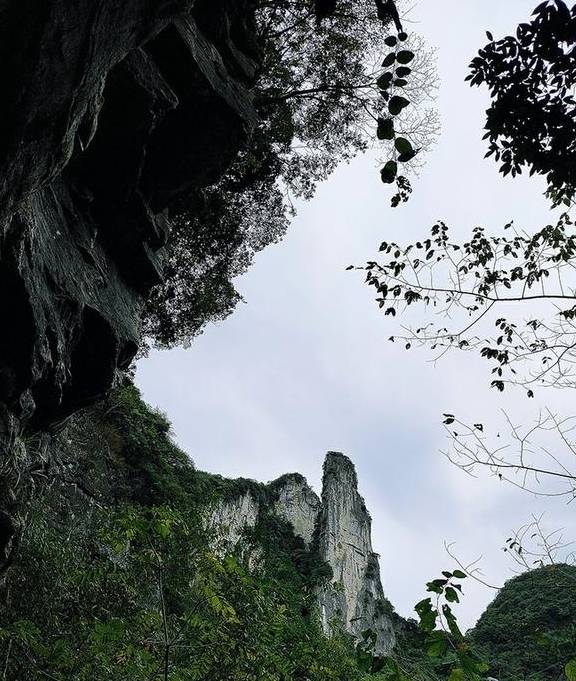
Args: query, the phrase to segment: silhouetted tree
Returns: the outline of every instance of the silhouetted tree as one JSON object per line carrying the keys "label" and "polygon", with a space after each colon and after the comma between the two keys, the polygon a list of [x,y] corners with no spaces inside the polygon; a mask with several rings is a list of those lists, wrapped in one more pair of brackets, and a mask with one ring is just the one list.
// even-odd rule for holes
{"label": "silhouetted tree", "polygon": [[[188,343],[208,322],[226,318],[241,298],[231,281],[249,267],[256,252],[283,237],[293,211],[294,198],[311,199],[317,183],[327,178],[337,165],[378,143],[387,157],[394,159],[409,147],[414,153],[403,162],[409,167],[420,162],[415,150],[428,147],[439,129],[436,114],[425,104],[434,94],[436,83],[433,55],[418,37],[385,35],[392,30],[393,16],[379,12],[374,0],[341,0],[319,25],[310,0],[257,0],[258,43],[262,46],[263,64],[255,95],[260,123],[249,144],[217,185],[194,193],[174,211],[165,264],[166,281],[154,289],[148,301],[144,318],[145,335],[159,347]],[[387,118],[391,99],[400,89],[407,104],[394,114],[396,131],[385,137],[379,133],[383,110]],[[398,201],[408,197],[409,183],[404,176],[398,177]],[[381,65],[383,48],[389,51],[385,67]],[[380,79],[387,70],[391,77]]]}

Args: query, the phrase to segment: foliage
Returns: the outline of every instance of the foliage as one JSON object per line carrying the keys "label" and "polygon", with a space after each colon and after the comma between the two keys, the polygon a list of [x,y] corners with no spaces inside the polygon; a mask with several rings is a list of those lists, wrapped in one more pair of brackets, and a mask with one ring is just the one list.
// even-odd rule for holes
{"label": "foliage", "polygon": [[295,679],[304,677],[317,680],[358,678],[349,642],[324,638],[317,623],[295,607],[296,595],[284,581],[248,571],[233,556],[219,557],[209,552],[195,522],[190,523],[184,514],[165,507],[142,508],[124,507],[115,514],[99,516],[98,523],[102,528],[98,538],[72,534],[62,551],[58,542],[63,537],[50,529],[49,523],[39,520],[26,544],[28,555],[22,556],[21,571],[11,590],[16,607],[4,614],[0,634],[1,658],[6,661],[6,679],[114,679],[140,678],[185,679]]}
{"label": "foliage", "polygon": [[576,567],[560,564],[545,566],[522,574],[508,581],[481,617],[469,636],[470,640],[483,651],[485,658],[491,662],[490,674],[503,681],[515,681],[520,678],[535,681],[555,680],[563,678],[562,672],[568,660],[576,655]]}
{"label": "foliage", "polygon": [[[570,217],[566,212],[555,222],[531,234],[515,228],[512,221],[504,226],[510,235],[489,236],[482,226],[474,229],[470,239],[462,244],[451,242],[447,225],[440,221],[432,227],[431,235],[406,246],[385,242],[379,246],[385,261],[366,263],[367,282],[377,290],[379,304],[390,317],[414,304],[429,308],[443,321],[426,323],[390,340],[401,339],[407,348],[426,345],[442,354],[452,349],[476,352],[493,364],[491,386],[501,392],[509,382],[523,385],[530,398],[538,386],[572,387],[575,342],[576,293],[571,264],[576,250]],[[486,125],[490,145],[489,154],[502,161],[501,172],[516,175],[526,165],[532,173],[546,174],[552,203],[571,205],[574,188],[574,149],[576,133],[572,91],[576,77],[573,55],[576,38],[576,9],[570,11],[562,0],[541,3],[536,9],[531,22],[519,25],[516,37],[509,36],[496,42],[488,32],[490,42],[471,63],[470,81],[473,85],[487,84],[492,98]],[[502,307],[518,309],[524,321],[499,312]],[[486,328],[491,319],[496,329],[492,335]]]}
{"label": "foliage", "polygon": [[409,36],[404,32],[400,32],[397,37],[392,35],[386,38],[385,43],[392,49],[385,57],[381,65],[387,69],[378,78],[376,82],[385,105],[385,111],[377,119],[377,136],[379,140],[390,140],[393,156],[384,165],[380,172],[382,181],[387,184],[397,183],[398,193],[392,199],[392,206],[396,207],[401,201],[406,202],[411,192],[411,184],[405,175],[399,173],[399,164],[409,164],[416,156],[420,150],[401,128],[397,131],[399,122],[402,127],[402,113],[411,105],[411,101],[405,95],[405,90],[409,84],[409,78],[412,72],[411,64],[415,57],[415,53],[403,44]]}
{"label": "foliage", "polygon": [[[144,314],[144,331],[149,340],[162,348],[187,343],[209,322],[224,319],[241,299],[231,280],[248,269],[257,251],[282,239],[294,210],[293,198],[310,199],[318,182],[326,179],[341,162],[347,161],[374,144],[378,117],[390,94],[383,85],[382,49],[387,32],[373,0],[342,0],[334,13],[319,26],[308,0],[258,0],[256,4],[257,36],[264,62],[255,86],[255,99],[260,121],[249,142],[222,179],[215,186],[194,191],[186,201],[174,207],[165,260],[165,280],[151,292]],[[392,87],[403,92],[403,100],[413,104],[394,117],[400,147],[378,135],[387,155],[403,159],[408,165],[407,140],[413,149],[429,147],[438,132],[438,118],[427,104],[434,94],[436,83],[433,56],[418,37],[411,36],[392,54],[404,78],[395,78]],[[406,176],[399,177],[398,202],[407,198],[411,190]],[[394,93],[388,105],[400,100]],[[406,67],[407,55],[414,55]]]}
{"label": "foliage", "polygon": [[192,192],[185,205],[180,205],[172,220],[163,264],[165,281],[153,289],[146,302],[144,318],[144,334],[158,345],[168,347],[180,344],[188,344],[191,338],[201,332],[206,323],[221,320],[230,314],[241,299],[232,282],[234,278],[246,271],[252,262],[255,253],[282,238],[287,228],[289,213],[282,192],[276,184],[279,169],[269,158],[271,153],[263,144],[263,140],[254,140],[249,150],[242,153],[225,176],[214,186]]}
{"label": "foliage", "polygon": [[[228,680],[252,678],[266,680],[352,681],[363,678],[356,661],[352,640],[344,635],[329,639],[323,635],[315,608],[314,587],[330,574],[315,552],[309,552],[288,523],[262,513],[252,536],[247,535],[244,542],[257,545],[262,559],[250,567],[238,555],[215,553],[211,548],[211,534],[203,519],[210,503],[251,492],[267,509],[277,490],[248,480],[230,481],[198,471],[171,441],[166,417],[144,405],[136,388],[126,382],[106,401],[61,437],[66,442],[71,436],[92,455],[104,456],[105,463],[82,476],[69,460],[61,460],[68,483],[65,487],[50,483],[45,494],[36,498],[30,508],[16,569],[11,574],[1,613],[0,642],[0,666],[5,680],[24,681],[44,679],[91,681],[119,679]],[[121,484],[104,484],[111,477],[124,479]],[[100,447],[99,437],[109,446],[108,456]]]}
{"label": "foliage", "polygon": [[[469,240],[463,243],[451,241],[448,226],[440,221],[432,227],[430,235],[408,245],[386,242],[381,243],[382,262],[370,261],[365,266],[367,283],[376,289],[378,304],[389,317],[410,316],[409,308],[417,306],[432,316],[415,326],[403,323],[403,331],[390,337],[391,342],[401,341],[406,349],[427,346],[440,357],[453,350],[476,353],[491,364],[491,387],[502,392],[509,385],[520,385],[530,399],[541,387],[574,388],[576,293],[572,267],[576,246],[572,233],[573,221],[567,212],[552,223],[530,234],[508,222],[503,233],[491,237],[483,227],[475,227]],[[523,166],[547,175],[548,193],[554,203],[572,204],[572,164],[567,161],[574,143],[572,86],[574,77],[571,53],[576,23],[564,2],[543,2],[534,13],[532,23],[519,25],[516,38],[508,37],[487,46],[471,64],[471,84],[487,83],[493,99],[488,115],[489,153],[503,161],[502,173],[516,175]],[[534,426],[523,429],[506,416],[517,454],[510,458],[502,443],[488,444],[483,423],[463,423],[454,413],[444,414],[444,422],[454,450],[449,458],[469,473],[478,466],[485,466],[495,475],[521,487],[534,489],[529,483],[542,474],[562,484],[561,494],[573,495],[575,477],[572,463],[573,445],[569,432],[570,419],[549,412],[541,414]],[[532,447],[533,440],[555,429],[563,461],[551,458],[542,444]],[[549,459],[544,465],[535,458],[535,450]]]}
{"label": "foliage", "polygon": [[482,678],[489,667],[474,650],[459,627],[451,605],[459,602],[462,591],[461,581],[467,575],[459,569],[452,572],[443,571],[442,577],[433,580],[427,584],[427,590],[436,595],[435,600],[429,597],[416,604],[415,609],[420,619],[419,626],[425,634],[424,646],[429,656],[437,661],[438,666],[445,671],[449,681],[457,681],[461,680],[476,681]]}
{"label": "foliage", "polygon": [[519,25],[515,36],[509,36],[497,41],[488,33],[490,41],[471,62],[471,72],[467,79],[473,85],[487,84],[493,101],[487,111],[486,136],[489,140],[488,156],[493,155],[501,164],[500,171],[505,175],[522,173],[522,167],[528,167],[531,173],[546,175],[549,195],[555,205],[562,203],[570,205],[576,190],[576,102],[573,97],[576,75],[573,52],[576,48],[576,5],[570,10],[563,0],[543,1],[535,10],[530,21]]}
{"label": "foliage", "polygon": [[121,461],[125,476],[130,479],[131,490],[127,497],[129,501],[148,505],[168,503],[180,504],[200,494],[207,494],[207,481],[204,475],[194,469],[192,461],[175,445],[170,436],[170,424],[165,415],[149,407],[142,400],[138,389],[129,381],[125,381],[97,409],[100,426]]}
{"label": "foliage", "polygon": [[[537,386],[572,386],[576,341],[574,322],[576,315],[576,292],[572,280],[572,260],[576,251],[576,240],[572,232],[573,221],[564,213],[556,224],[548,225],[532,235],[515,229],[512,223],[505,225],[511,236],[488,236],[482,227],[475,228],[470,241],[460,244],[451,241],[448,227],[442,221],[433,226],[430,236],[407,246],[385,241],[379,246],[384,259],[380,262],[370,262],[365,266],[367,282],[377,290],[377,303],[392,316],[412,305],[419,305],[432,311],[442,321],[425,323],[403,335],[391,338],[404,340],[407,347],[426,346],[443,353],[451,349],[477,352],[493,365],[491,386],[500,391],[509,383],[524,385],[530,398]],[[529,305],[545,303],[523,321],[501,316],[499,310],[513,303],[522,311]],[[496,330],[493,335],[484,330],[491,319]]]}

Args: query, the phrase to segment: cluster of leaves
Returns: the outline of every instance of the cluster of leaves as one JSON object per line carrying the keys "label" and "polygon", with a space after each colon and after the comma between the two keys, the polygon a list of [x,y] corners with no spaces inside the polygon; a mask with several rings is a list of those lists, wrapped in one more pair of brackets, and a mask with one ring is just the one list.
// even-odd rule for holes
{"label": "cluster of leaves", "polygon": [[120,495],[125,501],[146,505],[176,504],[184,506],[197,496],[208,496],[211,486],[208,477],[196,470],[188,456],[174,444],[170,436],[170,423],[163,413],[150,407],[143,402],[139,391],[134,384],[127,380],[118,386],[106,400],[95,408],[92,419],[106,439],[115,456],[116,469],[111,472],[112,477],[127,479],[128,489],[121,490]]}
{"label": "cluster of leaves", "polygon": [[[462,245],[449,240],[447,225],[440,222],[433,227],[431,236],[406,247],[383,242],[380,249],[386,257],[384,263],[370,262],[365,267],[368,283],[378,291],[377,303],[392,317],[415,303],[431,308],[444,321],[427,323],[390,338],[403,340],[407,349],[415,345],[426,345],[442,354],[453,348],[476,352],[493,364],[491,386],[501,392],[509,382],[523,385],[531,398],[537,386],[574,387],[576,296],[573,268],[576,243],[570,230],[574,224],[566,213],[555,223],[530,234],[514,229],[511,222],[504,227],[513,233],[512,237],[488,235],[481,226],[475,229],[470,240]],[[571,204],[575,185],[576,115],[572,92],[576,79],[576,9],[569,10],[562,0],[543,2],[537,7],[530,22],[519,25],[516,35],[495,42],[489,33],[490,42],[471,63],[470,84],[488,84],[492,99],[486,126],[492,154],[502,162],[501,172],[515,175],[527,166],[531,173],[546,174],[549,196],[554,204]],[[496,314],[503,307],[520,311],[524,319],[504,313]],[[487,326],[492,318],[497,333],[492,333]]]}
{"label": "cluster of leaves", "polygon": [[410,100],[398,92],[402,91],[408,84],[408,78],[413,70],[409,66],[415,55],[413,51],[403,48],[402,43],[407,40],[408,36],[405,32],[400,32],[397,37],[392,35],[385,39],[385,44],[393,49],[384,58],[382,65],[386,70],[376,80],[387,109],[385,117],[379,116],[377,122],[377,137],[381,140],[389,140],[393,142],[394,157],[386,162],[381,171],[381,178],[384,183],[391,184],[396,182],[399,190],[392,200],[392,206],[397,206],[401,200],[405,202],[408,198],[411,190],[409,180],[403,175],[398,175],[398,163],[408,163],[415,157],[419,150],[414,148],[412,142],[407,138],[396,133],[394,121],[410,104]]}
{"label": "cluster of leaves", "polygon": [[545,175],[548,183],[548,194],[555,206],[563,202],[569,206],[576,192],[576,102],[572,96],[576,82],[576,5],[570,10],[563,0],[546,0],[536,8],[530,21],[519,25],[515,36],[509,36],[497,41],[488,33],[490,41],[471,62],[471,72],[467,79],[473,85],[486,84],[490,90],[492,101],[487,113],[485,138],[489,139],[489,154],[501,163],[500,172],[514,176],[527,167],[534,173]]}
{"label": "cluster of leaves", "polygon": [[289,213],[283,193],[277,184],[279,165],[261,139],[254,139],[249,149],[241,153],[226,175],[215,185],[201,190],[191,191],[187,201],[178,206],[173,216],[163,262],[164,282],[153,288],[147,299],[143,320],[144,335],[160,347],[187,345],[193,337],[199,334],[207,323],[219,321],[227,317],[242,299],[232,283],[233,279],[248,270],[257,251],[283,238],[288,225]]}
{"label": "cluster of leaves", "polygon": [[524,573],[508,581],[484,613],[469,635],[469,639],[481,650],[486,659],[490,661],[490,675],[504,681],[527,679],[531,681],[551,681],[566,677],[570,681],[574,678],[575,661],[567,662],[576,655],[576,567],[560,564],[547,566]]}
{"label": "cluster of leaves", "polygon": [[422,600],[414,607],[420,619],[420,628],[426,633],[425,644],[428,655],[436,660],[439,667],[445,670],[449,681],[476,681],[482,678],[489,667],[474,650],[459,627],[451,605],[459,602],[462,591],[460,580],[466,578],[466,574],[459,569],[452,572],[443,571],[442,576],[428,583],[427,590],[435,595],[434,603],[431,597]]}
{"label": "cluster of leaves", "polygon": [[[414,345],[427,346],[442,353],[454,348],[464,351],[473,351],[494,364],[492,386],[501,392],[507,382],[523,385],[531,398],[536,386],[572,386],[574,382],[573,368],[576,357],[576,283],[573,279],[573,258],[576,253],[576,238],[572,232],[573,221],[564,213],[555,224],[548,225],[532,235],[516,230],[511,222],[505,226],[511,236],[489,236],[482,227],[474,228],[471,240],[460,245],[450,239],[448,228],[442,221],[433,226],[429,237],[406,246],[384,241],[379,247],[384,259],[380,262],[370,261],[365,267],[367,283],[377,290],[377,302],[387,315],[395,316],[414,304],[429,308],[443,321],[426,323],[391,337],[392,341],[402,339],[408,349]],[[497,314],[503,306],[517,308],[522,314],[527,305],[539,305],[538,312],[523,320]],[[487,326],[491,319],[497,332],[492,334]]]}

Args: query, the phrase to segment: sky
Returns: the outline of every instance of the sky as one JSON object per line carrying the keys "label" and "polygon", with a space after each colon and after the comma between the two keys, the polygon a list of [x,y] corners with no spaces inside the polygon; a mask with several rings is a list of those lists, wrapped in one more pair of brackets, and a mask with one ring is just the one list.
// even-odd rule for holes
{"label": "sky", "polygon": [[[486,29],[497,38],[508,34],[530,15],[536,0],[419,0],[410,13],[410,28],[422,34],[430,45],[438,48],[438,69],[441,82],[437,103],[443,131],[419,176],[413,180],[414,193],[407,204],[390,209],[391,189],[380,182],[375,156],[367,154],[338,169],[309,203],[298,205],[298,214],[283,241],[259,253],[250,271],[235,282],[245,301],[228,320],[211,326],[188,348],[153,353],[139,363],[136,380],[147,402],[165,412],[173,424],[174,438],[201,470],[268,481],[286,472],[299,471],[319,493],[323,458],[329,449],[346,453],[356,464],[360,488],[373,518],[373,545],[379,554],[385,592],[400,614],[413,617],[413,605],[424,596],[425,582],[456,566],[444,548],[447,541],[463,562],[478,558],[486,580],[497,587],[514,575],[514,565],[502,550],[506,537],[534,515],[544,513],[544,525],[576,537],[572,509],[560,500],[536,497],[486,476],[471,478],[448,462],[441,452],[446,445],[441,413],[448,412],[498,426],[504,409],[519,423],[530,423],[546,404],[566,414],[566,394],[545,391],[529,401],[522,392],[490,390],[486,362],[471,355],[451,355],[436,363],[426,350],[408,351],[385,340],[398,330],[397,322],[381,314],[361,274],[344,268],[375,258],[382,239],[409,243],[427,235],[434,221],[443,219],[461,240],[478,224],[496,233],[511,218],[529,230],[548,223],[552,217],[538,178],[502,179],[491,159],[484,159],[485,143],[481,140],[487,94],[464,83],[468,62],[486,42]],[[496,592],[468,579],[458,614],[464,627],[472,626]]]}

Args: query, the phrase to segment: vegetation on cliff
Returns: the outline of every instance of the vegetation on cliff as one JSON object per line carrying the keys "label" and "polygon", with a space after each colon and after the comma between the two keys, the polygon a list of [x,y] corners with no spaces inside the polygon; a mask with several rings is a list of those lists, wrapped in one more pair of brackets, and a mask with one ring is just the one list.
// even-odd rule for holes
{"label": "vegetation on cliff", "polygon": [[210,536],[203,520],[207,505],[213,500],[265,487],[249,480],[232,481],[200,472],[169,438],[169,424],[163,415],[145,406],[133,385],[125,384],[93,411],[79,416],[60,437],[57,452],[61,474],[30,504],[17,569],[11,573],[0,628],[0,655],[4,679],[110,680],[115,679],[308,679],[312,681],[360,679],[363,675],[357,664],[352,640],[345,634],[329,639],[323,635],[315,609],[314,585],[330,574],[295,534],[288,523],[263,517],[245,543],[260,546],[258,566],[248,570],[246,564],[235,555],[220,555],[210,549]]}
{"label": "vegetation on cliff", "polygon": [[[329,638],[322,633],[316,602],[316,587],[331,576],[330,570],[285,521],[267,512],[260,515],[253,529],[245,533],[241,552],[225,554],[212,548],[212,536],[204,520],[211,503],[250,494],[270,508],[283,480],[267,485],[244,479],[231,480],[199,471],[170,438],[170,425],[165,416],[147,406],[132,383],[125,383],[98,407],[76,417],[55,442],[52,484],[42,490],[30,504],[17,569],[10,573],[0,629],[0,659],[5,680],[107,680],[143,679],[230,680],[393,681],[446,679],[457,664],[477,665],[467,647],[471,643],[504,681],[526,678],[542,681],[555,678],[574,648],[575,570],[560,566],[531,572],[508,583],[469,637],[461,659],[453,654],[460,634],[449,610],[460,573],[430,582],[429,591],[447,600],[438,612],[430,598],[417,605],[420,622],[401,619],[387,601],[382,604],[394,622],[398,642],[392,659],[372,657],[370,631],[359,645],[343,631]],[[434,630],[439,614],[453,624],[446,634]],[[530,668],[532,676],[517,676]]]}
{"label": "vegetation on cliff", "polygon": [[[433,53],[417,36],[405,36],[406,42],[398,43],[390,16],[383,21],[373,0],[340,0],[337,11],[319,25],[308,0],[258,0],[254,3],[256,23],[255,37],[263,61],[254,89],[259,123],[248,144],[216,185],[192,191],[185,201],[174,208],[166,255],[164,281],[151,291],[144,316],[145,332],[149,339],[163,348],[189,342],[207,323],[227,317],[241,299],[231,280],[247,270],[257,252],[282,238],[293,215],[295,199],[311,199],[318,183],[327,178],[337,166],[377,143],[387,155],[397,159],[399,152],[394,145],[396,135],[416,151],[429,147],[439,130],[438,116],[430,106],[437,84]],[[402,93],[405,104],[396,114],[396,130],[382,135],[379,115],[389,96],[393,70],[385,83],[378,79],[384,74],[382,59],[388,49],[391,55],[403,50],[404,60],[396,64],[395,55],[385,64],[399,66],[401,78],[396,75],[394,89]],[[415,151],[406,162],[413,166],[417,161]]]}
{"label": "vegetation on cliff", "polygon": [[562,564],[544,566],[522,574],[508,581],[481,617],[469,636],[470,640],[482,650],[485,658],[490,662],[490,675],[504,681],[528,680],[533,681],[550,681],[562,678],[565,664],[576,652],[576,567]]}

